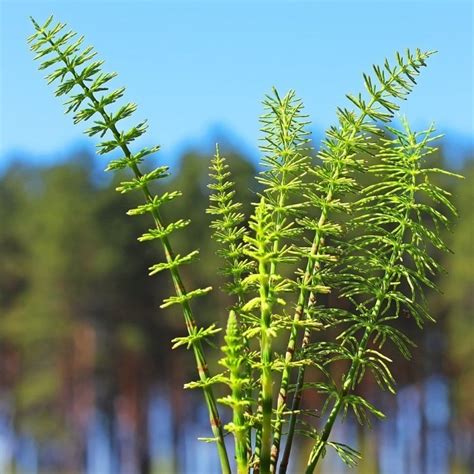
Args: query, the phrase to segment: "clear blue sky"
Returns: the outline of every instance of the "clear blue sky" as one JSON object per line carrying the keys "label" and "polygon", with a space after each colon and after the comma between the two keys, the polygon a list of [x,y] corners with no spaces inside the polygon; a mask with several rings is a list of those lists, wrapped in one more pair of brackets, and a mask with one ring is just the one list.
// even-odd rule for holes
{"label": "clear blue sky", "polygon": [[128,99],[140,104],[136,117],[149,119],[150,131],[148,140],[162,144],[165,155],[171,156],[190,143],[202,143],[219,129],[229,130],[246,151],[256,150],[261,97],[274,85],[283,91],[293,87],[303,99],[319,134],[335,120],[335,107],[344,103],[344,93],[362,90],[361,73],[406,47],[439,50],[403,110],[415,126],[423,126],[434,120],[439,128],[466,142],[473,136],[473,8],[470,0],[460,1],[334,1],[179,1],[40,1],[0,0],[1,96],[1,114],[0,157],[22,152],[32,154],[39,160],[77,145],[82,139],[80,128],[72,125],[71,118],[63,116],[61,103],[46,85],[25,43],[25,37],[33,31],[27,16],[32,15],[41,22],[51,14],[86,36],[86,41],[94,45],[106,63],[106,68],[120,73],[116,85],[127,85]]}

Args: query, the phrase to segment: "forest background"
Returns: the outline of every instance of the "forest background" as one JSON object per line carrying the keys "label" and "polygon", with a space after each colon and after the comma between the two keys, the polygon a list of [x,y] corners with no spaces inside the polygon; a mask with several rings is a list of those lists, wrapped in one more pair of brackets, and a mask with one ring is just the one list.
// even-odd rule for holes
{"label": "forest background", "polygon": [[[24,40],[31,31],[27,15],[37,16],[40,22],[51,13],[85,34],[120,77],[163,146],[161,160],[172,165],[173,177],[163,186],[186,191],[171,211],[170,219],[191,216],[193,226],[175,242],[178,249],[200,248],[202,260],[184,275],[190,287],[222,284],[214,269],[219,267],[214,246],[207,237],[210,217],[203,213],[208,203],[207,170],[215,141],[219,141],[236,177],[238,194],[245,203],[253,200],[257,187],[252,177],[258,164],[259,101],[274,83],[282,90],[296,88],[313,120],[313,145],[317,150],[323,131],[333,120],[346,92],[359,90],[362,71],[404,46],[439,49],[403,111],[418,130],[434,119],[444,136],[435,160],[467,177],[451,188],[461,215],[448,239],[454,253],[442,258],[448,273],[438,279],[442,294],[429,294],[431,313],[438,321],[422,333],[408,321],[401,322],[419,344],[412,361],[395,360],[399,397],[382,396],[368,383],[360,389],[388,412],[389,421],[374,424],[373,430],[363,434],[351,418],[337,427],[341,437],[353,441],[366,454],[358,472],[468,473],[474,469],[474,408],[471,397],[474,386],[474,264],[472,235],[474,231],[473,63],[472,8],[471,2],[289,2],[231,2],[225,7],[215,2],[16,2],[3,0],[0,4],[1,64],[0,129],[0,472],[94,473],[211,472],[215,465],[212,449],[195,441],[208,433],[199,395],[182,391],[182,383],[194,377],[192,361],[185,351],[170,351],[170,339],[182,333],[181,317],[158,309],[162,298],[171,292],[167,276],[146,277],[149,264],[156,260],[154,250],[135,241],[147,223],[125,217],[125,211],[136,204],[131,195],[119,196],[90,142],[82,140],[38,75]],[[204,314],[225,314],[226,301],[217,299],[217,293],[203,300]],[[327,458],[324,472],[345,472],[336,458]]]}

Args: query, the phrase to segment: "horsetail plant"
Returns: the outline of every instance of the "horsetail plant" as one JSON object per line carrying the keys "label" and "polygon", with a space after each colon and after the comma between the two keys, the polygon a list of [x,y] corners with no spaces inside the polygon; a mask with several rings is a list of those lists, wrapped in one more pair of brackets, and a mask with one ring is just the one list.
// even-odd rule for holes
{"label": "horsetail plant", "polygon": [[147,173],[142,173],[139,167],[144,158],[157,152],[160,147],[144,148],[133,154],[130,148],[131,143],[144,134],[147,128],[146,120],[127,130],[119,130],[118,122],[131,116],[137,107],[132,103],[127,103],[114,112],[108,112],[107,108],[121,99],[125,91],[123,87],[109,92],[109,83],[117,74],[100,72],[103,61],[94,60],[96,53],[90,45],[81,50],[84,37],[78,37],[74,31],[63,32],[66,25],[61,22],[52,27],[53,18],[51,15],[42,27],[31,18],[36,31],[29,39],[32,51],[36,53],[35,59],[49,57],[39,65],[41,70],[56,66],[58,67],[46,77],[49,84],[59,80],[60,84],[56,90],[55,96],[70,95],[69,99],[66,103],[66,113],[74,112],[74,123],[88,120],[94,117],[98,117],[86,132],[90,136],[99,134],[101,138],[108,134],[112,138],[98,144],[98,154],[105,154],[119,149],[123,155],[120,159],[113,159],[107,167],[107,171],[129,169],[133,176],[132,180],[123,182],[116,190],[122,193],[137,190],[142,190],[146,203],[128,211],[129,215],[151,214],[154,226],[140,237],[139,241],[160,240],[165,256],[165,261],[150,267],[151,276],[166,269],[171,273],[176,295],[164,300],[162,307],[179,304],[182,308],[188,335],[175,340],[173,348],[184,345],[193,350],[210,418],[211,428],[217,444],[222,472],[230,473],[230,466],[224,440],[222,424],[211,385],[207,383],[209,379],[209,372],[202,346],[202,341],[219,331],[214,324],[206,328],[199,328],[190,304],[191,300],[209,292],[212,288],[201,288],[190,291],[186,290],[182,281],[179,269],[181,265],[190,263],[197,256],[198,250],[183,256],[174,253],[169,238],[174,231],[186,227],[190,220],[181,220],[166,224],[161,216],[160,206],[178,197],[181,193],[177,191],[153,196],[149,188],[149,184],[168,175],[166,165]]}
{"label": "horsetail plant", "polygon": [[222,381],[227,384],[231,390],[231,395],[224,398],[218,399],[218,401],[231,407],[233,412],[232,422],[224,426],[228,431],[234,434],[235,442],[235,455],[238,474],[243,474],[248,472],[249,466],[248,451],[249,441],[247,436],[248,430],[245,420],[245,413],[251,401],[245,397],[246,390],[250,382],[247,377],[248,373],[246,369],[246,353],[245,340],[241,332],[235,311],[231,310],[229,314],[225,338],[226,345],[222,349],[226,356],[219,362],[229,370],[229,377]]}
{"label": "horsetail plant", "polygon": [[[92,47],[82,48],[83,39],[50,18],[41,26],[33,19],[35,32],[29,39],[36,59],[43,59],[39,69],[54,68],[47,77],[48,83],[58,82],[56,96],[67,96],[66,113],[73,113],[74,123],[95,119],[87,134],[107,137],[97,145],[99,155],[117,151],[123,156],[108,163],[107,171],[129,170],[131,177],[116,189],[122,193],[141,189],[145,202],[127,213],[131,215],[150,214],[153,227],[139,237],[139,241],[160,240],[165,260],[150,267],[150,275],[168,270],[176,293],[163,301],[162,308],[177,304],[182,310],[188,335],[173,340],[173,348],[184,346],[193,351],[199,378],[184,387],[203,389],[212,432],[223,473],[232,472],[224,436],[229,433],[234,439],[236,473],[287,473],[296,433],[309,436],[311,445],[305,473],[312,473],[328,448],[333,448],[347,464],[354,465],[360,456],[357,451],[331,438],[332,429],[339,416],[351,411],[361,424],[369,421],[370,416],[383,417],[383,413],[356,391],[364,376],[373,377],[382,389],[395,393],[395,382],[390,370],[391,360],[382,352],[388,340],[407,358],[413,343],[394,323],[403,311],[410,313],[420,327],[430,318],[423,295],[426,288],[433,288],[432,277],[440,267],[430,254],[432,249],[447,251],[441,236],[441,228],[450,226],[446,214],[457,215],[447,192],[430,180],[433,174],[457,175],[424,164],[432,150],[433,129],[414,133],[404,119],[402,131],[390,125],[400,100],[406,99],[432,52],[412,51],[396,55],[395,65],[374,66],[374,76],[364,75],[366,94],[348,95],[353,108],[337,108],[338,124],[328,129],[320,150],[313,154],[309,132],[309,121],[294,90],[282,96],[274,88],[264,101],[261,171],[256,178],[258,188],[250,217],[245,215],[236,197],[229,166],[217,147],[210,165],[210,204],[207,212],[213,216],[210,228],[223,262],[220,272],[228,279],[221,289],[231,297],[227,315],[215,314],[215,323],[201,328],[194,311],[200,309],[195,299],[212,291],[210,287],[187,291],[183,284],[179,267],[195,262],[198,250],[182,256],[174,252],[172,245],[173,232],[189,225],[187,218],[168,223],[162,217],[161,206],[181,196],[180,190],[153,195],[150,184],[168,175],[168,167],[162,166],[145,173],[140,170],[145,158],[158,152],[159,146],[132,152],[132,144],[146,132],[146,121],[124,130],[118,123],[132,116],[137,107],[132,103],[120,104],[125,88],[108,89],[116,73],[105,73]],[[223,315],[227,319],[220,361],[223,371],[210,375],[202,344],[217,335]],[[327,399],[319,412],[326,418],[317,427],[313,421],[316,407],[302,407],[303,393],[314,389]],[[218,404],[232,411],[231,420],[224,424],[219,413]],[[225,396],[214,396],[215,385],[228,391]],[[332,376],[345,367],[341,381]],[[307,380],[306,368],[312,367],[311,380]],[[372,184],[363,186],[369,177]]]}
{"label": "horsetail plant", "polygon": [[[442,206],[448,213],[456,215],[456,211],[449,199],[449,194],[431,181],[429,176],[441,173],[458,176],[440,169],[424,167],[425,157],[435,150],[428,145],[435,139],[432,127],[424,132],[413,132],[405,119],[402,131],[389,127],[395,138],[391,140],[382,139],[378,153],[381,163],[369,166],[368,171],[380,180],[366,187],[361,194],[362,198],[354,205],[354,216],[347,230],[353,235],[343,243],[344,256],[337,264],[340,268],[338,285],[342,296],[352,303],[352,311],[340,310],[333,325],[346,325],[333,343],[317,343],[312,346],[316,357],[318,352],[327,367],[336,360],[350,361],[350,366],[339,387],[333,379],[317,384],[317,389],[335,401],[322,432],[315,433],[315,441],[308,463],[306,473],[313,472],[318,460],[324,453],[332,427],[340,411],[351,408],[359,421],[365,422],[369,413],[383,419],[383,414],[365,399],[353,393],[368,369],[381,388],[395,393],[395,382],[388,365],[392,361],[380,351],[387,340],[391,341],[404,357],[410,358],[410,347],[415,344],[392,324],[404,310],[409,312],[419,327],[431,319],[423,295],[424,287],[434,287],[429,278],[439,269],[439,265],[429,254],[430,246],[443,251],[449,250],[437,233],[440,227],[449,225],[449,219],[436,207]],[[339,445],[335,448],[344,454],[349,464],[355,462],[354,452]],[[425,224],[430,220],[435,230],[430,230]],[[437,206],[429,206],[430,201]]]}
{"label": "horsetail plant", "polygon": [[[382,131],[377,126],[377,122],[389,122],[393,117],[393,113],[400,108],[393,100],[406,98],[411,91],[420,69],[432,52],[423,53],[417,50],[415,56],[408,51],[405,59],[397,53],[397,65],[393,68],[386,59],[384,67],[374,66],[375,80],[364,73],[365,87],[370,97],[366,102],[360,92],[357,97],[350,95],[346,96],[356,107],[356,111],[341,108],[337,110],[339,125],[330,127],[323,142],[323,146],[319,153],[322,164],[311,169],[314,179],[307,195],[308,200],[314,208],[320,211],[317,219],[305,217],[299,222],[314,235],[307,257],[306,268],[300,279],[300,290],[288,346],[287,359],[291,360],[296,341],[298,324],[317,302],[316,294],[327,293],[330,289],[322,283],[322,274],[321,265],[334,259],[333,253],[327,248],[326,239],[337,237],[341,232],[341,226],[332,220],[332,215],[336,212],[350,212],[350,206],[340,198],[356,191],[357,185],[353,175],[363,164],[358,156],[372,153],[372,139]],[[305,366],[300,366],[298,373],[294,397],[292,403],[287,440],[280,468],[281,473],[286,472],[292,445],[297,415],[301,400],[301,389],[304,382]],[[280,391],[280,404],[285,407],[286,399],[287,379],[283,376]],[[310,340],[311,326],[306,326],[300,349],[305,350]],[[276,436],[273,448],[274,465],[279,456],[279,436]]]}

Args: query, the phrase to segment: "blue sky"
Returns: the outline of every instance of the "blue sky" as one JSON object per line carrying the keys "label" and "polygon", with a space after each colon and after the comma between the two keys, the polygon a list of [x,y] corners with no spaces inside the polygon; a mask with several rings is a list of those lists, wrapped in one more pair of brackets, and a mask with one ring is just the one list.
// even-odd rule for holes
{"label": "blue sky", "polygon": [[439,51],[421,77],[417,87],[402,109],[415,127],[424,127],[433,120],[455,142],[472,143],[474,99],[473,94],[473,7],[470,1],[341,1],[188,1],[38,1],[0,0],[1,110],[0,158],[27,152],[38,162],[90,141],[82,136],[80,128],[72,125],[71,117],[64,117],[61,103],[46,85],[24,41],[32,30],[27,16],[33,16],[41,21],[51,14],[85,36],[87,43],[93,44],[106,63],[105,68],[120,73],[115,85],[127,85],[127,98],[139,104],[136,119],[148,118],[150,125],[148,141],[162,144],[165,156],[172,156],[191,144],[201,144],[227,132],[244,151],[256,153],[259,133],[258,116],[261,112],[261,98],[274,85],[282,91],[292,88],[303,98],[315,130],[320,133],[335,120],[335,106],[345,104],[344,93],[362,90],[361,74],[399,50],[417,47]]}

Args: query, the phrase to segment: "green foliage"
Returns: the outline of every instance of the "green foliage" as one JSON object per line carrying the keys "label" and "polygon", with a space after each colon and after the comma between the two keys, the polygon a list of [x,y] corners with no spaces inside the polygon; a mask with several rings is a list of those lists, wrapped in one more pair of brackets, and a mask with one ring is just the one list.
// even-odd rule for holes
{"label": "green foliage", "polygon": [[[390,369],[391,360],[383,351],[388,340],[406,357],[410,356],[411,339],[392,324],[404,312],[412,316],[419,326],[432,319],[427,310],[424,295],[440,266],[430,250],[447,251],[441,230],[449,225],[449,217],[457,213],[448,193],[431,178],[439,174],[455,176],[438,168],[425,166],[425,158],[432,152],[433,130],[413,132],[404,120],[402,131],[388,125],[399,106],[397,102],[407,97],[431,52],[414,51],[396,55],[395,65],[374,66],[374,76],[363,75],[367,95],[347,95],[354,109],[338,108],[338,126],[330,127],[316,158],[312,154],[307,119],[301,102],[292,90],[282,97],[275,89],[264,101],[261,173],[255,178],[260,187],[248,219],[241,203],[236,199],[230,169],[218,148],[211,162],[210,204],[207,211],[214,217],[210,225],[222,261],[220,270],[227,279],[222,288],[231,300],[220,361],[225,370],[211,377],[202,344],[219,333],[220,314],[214,314],[210,326],[202,327],[197,322],[190,302],[211,292],[211,287],[186,291],[180,272],[183,266],[193,264],[199,254],[197,250],[175,255],[170,241],[180,241],[177,231],[192,225],[188,219],[164,220],[170,201],[178,207],[181,191],[169,190],[153,195],[150,187],[169,174],[166,165],[145,172],[139,171],[146,157],[158,151],[158,147],[144,148],[133,154],[130,146],[146,132],[146,122],[121,130],[117,125],[135,112],[136,104],[117,105],[125,89],[109,90],[109,83],[116,75],[103,72],[91,46],[81,50],[82,37],[77,40],[73,32],[62,33],[64,25],[52,26],[52,17],[42,27],[33,21],[36,32],[29,40],[37,59],[42,59],[40,69],[56,67],[47,77],[48,83],[59,81],[56,96],[67,95],[66,113],[74,113],[74,123],[95,119],[87,134],[108,138],[98,144],[98,154],[119,151],[123,156],[110,162],[107,170],[131,172],[131,177],[122,181],[116,189],[123,194],[140,189],[146,201],[128,211],[129,215],[150,214],[153,225],[138,241],[160,240],[165,260],[150,267],[150,275],[169,272],[176,293],[165,299],[161,307],[180,306],[188,335],[173,339],[174,347],[185,346],[194,352],[199,379],[186,384],[186,388],[202,388],[207,404],[213,437],[205,439],[217,443],[222,472],[231,472],[224,437],[225,430],[234,437],[237,472],[286,472],[296,429],[311,438],[312,448],[305,471],[311,474],[329,446],[349,465],[354,465],[360,456],[355,450],[329,438],[337,417],[352,411],[361,424],[369,422],[372,415],[381,418],[385,415],[355,390],[367,373],[385,390],[395,393],[395,381]],[[326,398],[322,412],[328,416],[320,429],[308,422],[300,405],[304,390],[315,389]],[[223,426],[216,402],[232,409],[232,421]],[[213,392],[215,384],[224,385],[231,393],[216,400]],[[280,447],[284,426],[288,427],[287,441],[280,463]],[[317,381],[305,381],[307,367],[319,374]],[[345,372],[340,382],[331,375],[342,367]],[[317,342],[312,341],[314,331],[320,332]],[[367,176],[372,183],[363,185]]]}
{"label": "green foliage", "polygon": [[[320,387],[320,391],[327,393],[334,402],[328,421],[312,450],[307,472],[312,472],[322,454],[333,424],[339,411],[351,408],[359,422],[366,422],[369,413],[382,418],[382,413],[362,398],[352,394],[368,370],[381,388],[395,394],[395,381],[389,367],[391,360],[381,352],[386,341],[391,341],[406,358],[410,357],[411,340],[392,325],[403,311],[412,316],[420,327],[431,318],[428,314],[423,290],[433,287],[430,278],[439,269],[439,265],[429,254],[430,245],[442,250],[448,250],[439,236],[440,226],[447,226],[449,221],[444,214],[456,214],[455,209],[449,200],[449,194],[431,181],[431,176],[440,173],[454,175],[443,170],[424,166],[424,159],[434,150],[428,145],[435,139],[432,128],[425,132],[412,132],[405,120],[403,130],[389,129],[396,137],[391,140],[380,140],[378,154],[381,163],[370,165],[367,170],[378,178],[377,183],[365,187],[361,193],[362,197],[353,206],[353,217],[348,225],[349,237],[342,245],[342,257],[337,265],[335,283],[341,296],[352,303],[353,310],[336,313],[332,326],[345,325],[333,344],[315,343],[312,352],[326,366],[341,360],[348,360],[350,367],[339,387],[333,379]],[[444,212],[434,209],[439,203],[445,207]],[[431,205],[426,204],[425,197],[431,199]]]}
{"label": "green foliage", "polygon": [[244,338],[235,312],[230,310],[225,337],[226,345],[221,349],[226,356],[219,362],[229,370],[229,375],[223,381],[228,385],[231,390],[231,396],[219,399],[220,402],[231,407],[233,411],[233,421],[225,426],[228,431],[234,434],[235,442],[235,449],[237,465],[237,473],[242,474],[247,473],[249,468],[248,451],[247,453],[248,443],[247,435],[248,431],[248,425],[245,419],[245,414],[251,403],[245,396],[248,391],[250,380],[247,376],[248,372],[247,367],[247,363],[246,342]]}
{"label": "green foliage", "polygon": [[[216,153],[210,167],[210,178],[214,181],[207,186],[211,191],[209,207],[206,211],[210,214],[216,216],[210,226],[213,231],[213,238],[221,245],[217,253],[225,262],[221,272],[229,279],[226,289],[229,294],[237,296],[238,301],[241,305],[247,289],[243,281],[243,277],[248,274],[251,269],[251,262],[245,258],[243,251],[243,237],[248,234],[243,224],[246,216],[241,212],[242,204],[234,201],[235,190],[233,182],[229,180],[230,172],[225,158],[220,156],[218,147],[216,147]],[[240,309],[238,303],[236,309]]]}
{"label": "green foliage", "polygon": [[[128,103],[118,108],[117,112],[108,112],[107,108],[116,103],[124,94],[124,88],[117,89],[110,92],[108,83],[115,77],[116,73],[105,73],[101,71],[102,61],[92,61],[96,54],[91,47],[82,48],[83,36],[76,40],[76,33],[70,31],[63,33],[65,24],[59,23],[52,27],[53,17],[50,17],[42,27],[32,19],[36,31],[29,39],[32,51],[36,53],[35,59],[42,59],[40,69],[56,67],[46,78],[49,84],[59,80],[59,85],[56,90],[56,96],[70,95],[66,103],[66,113],[74,113],[73,119],[75,123],[95,117],[94,125],[85,131],[90,136],[99,134],[102,139],[107,134],[110,138],[97,144],[99,154],[105,154],[119,149],[123,156],[112,161],[106,169],[111,170],[129,169],[133,176],[132,180],[124,181],[117,187],[117,191],[124,193],[136,190],[141,190],[146,201],[147,211],[151,215],[154,227],[142,236],[142,240],[160,240],[165,256],[165,263],[149,268],[152,275],[163,269],[169,269],[177,295],[165,299],[163,307],[175,304],[181,305],[188,333],[187,346],[193,350],[200,378],[209,410],[211,424],[219,449],[222,470],[227,473],[230,469],[224,443],[222,426],[212,388],[207,382],[209,374],[202,346],[203,339],[214,332],[213,326],[203,330],[197,326],[190,303],[193,298],[204,295],[212,288],[200,288],[188,292],[184,287],[179,270],[179,266],[190,261],[197,255],[197,251],[192,252],[183,257],[175,255],[169,241],[170,234],[187,225],[188,221],[181,220],[170,224],[165,224],[160,213],[162,204],[178,196],[178,193],[168,194],[166,199],[155,198],[150,191],[150,184],[167,176],[167,167],[163,166],[143,174],[139,167],[146,157],[158,151],[159,147],[144,148],[135,153],[131,152],[130,145],[146,132],[146,120],[126,130],[119,130],[118,122],[129,117],[137,109],[134,104]],[[144,207],[132,209],[132,214],[141,213]]]}

